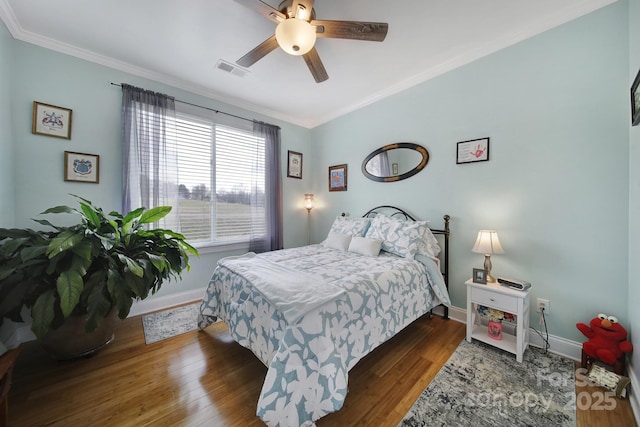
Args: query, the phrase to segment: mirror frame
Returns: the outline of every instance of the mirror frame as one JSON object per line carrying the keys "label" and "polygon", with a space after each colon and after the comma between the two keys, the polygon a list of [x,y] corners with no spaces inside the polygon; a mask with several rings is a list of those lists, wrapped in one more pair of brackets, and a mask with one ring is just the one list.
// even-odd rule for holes
{"label": "mirror frame", "polygon": [[[364,160],[361,166],[362,173],[368,178],[374,181],[381,182],[393,182],[406,179],[416,174],[426,167],[429,159],[429,155],[426,149],[420,145],[413,143],[402,142],[396,143],[389,144],[377,149],[368,155]],[[404,174],[388,177],[381,177],[370,174],[366,169],[366,164],[372,159],[379,154],[386,151],[401,148],[416,150],[422,157],[420,163],[414,168]]]}

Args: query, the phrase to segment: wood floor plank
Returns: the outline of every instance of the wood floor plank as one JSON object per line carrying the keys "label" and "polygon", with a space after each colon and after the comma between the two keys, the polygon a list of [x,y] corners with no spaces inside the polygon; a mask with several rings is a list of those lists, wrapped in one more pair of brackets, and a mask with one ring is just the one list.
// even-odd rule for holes
{"label": "wood floor plank", "polygon": [[[140,316],[124,320],[118,324],[115,341],[93,357],[63,362],[51,360],[36,342],[26,343],[14,369],[14,383],[9,395],[9,427],[52,426],[155,426],[229,426],[256,427],[264,425],[255,414],[257,401],[267,369],[251,352],[232,341],[224,323],[212,325],[204,331],[194,331],[150,345],[145,344]],[[465,326],[452,320],[424,316],[359,362],[349,374],[349,391],[343,409],[316,422],[319,427],[348,426],[396,426],[464,338]],[[628,399],[618,400],[614,411],[578,410],[578,426],[636,426]]]}

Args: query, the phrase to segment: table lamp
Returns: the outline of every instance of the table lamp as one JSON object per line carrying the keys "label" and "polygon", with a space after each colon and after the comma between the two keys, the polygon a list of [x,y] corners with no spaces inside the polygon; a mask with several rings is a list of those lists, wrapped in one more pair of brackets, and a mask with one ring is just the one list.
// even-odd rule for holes
{"label": "table lamp", "polygon": [[478,233],[477,238],[471,252],[485,254],[484,269],[486,270],[487,278],[487,282],[495,283],[496,279],[491,274],[491,270],[492,266],[490,258],[491,254],[500,254],[504,253],[503,249],[499,241],[497,233],[495,230],[480,230]]}

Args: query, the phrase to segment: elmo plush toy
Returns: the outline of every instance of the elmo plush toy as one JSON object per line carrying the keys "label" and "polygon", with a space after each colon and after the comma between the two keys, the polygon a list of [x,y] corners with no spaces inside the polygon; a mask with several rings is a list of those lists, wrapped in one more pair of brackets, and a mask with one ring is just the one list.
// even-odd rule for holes
{"label": "elmo plush toy", "polygon": [[598,314],[598,316],[592,319],[589,326],[583,323],[577,323],[576,326],[589,340],[583,343],[583,352],[592,358],[600,361],[608,365],[614,365],[624,355],[622,354],[632,352],[633,346],[627,339],[627,332],[625,328],[619,324],[617,318],[603,314]]}

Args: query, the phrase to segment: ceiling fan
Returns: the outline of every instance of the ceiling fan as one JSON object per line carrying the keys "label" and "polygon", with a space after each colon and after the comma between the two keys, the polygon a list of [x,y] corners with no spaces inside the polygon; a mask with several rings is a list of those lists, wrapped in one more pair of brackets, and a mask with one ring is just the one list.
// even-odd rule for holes
{"label": "ceiling fan", "polygon": [[279,46],[286,52],[292,55],[302,56],[316,82],[320,83],[328,79],[328,75],[314,45],[317,37],[361,40],[382,42],[385,38],[388,30],[388,24],[371,22],[315,20],[314,0],[286,0],[281,2],[277,10],[269,5],[259,0],[235,0],[236,2],[256,11],[268,19],[278,24],[273,35],[250,51],[238,60],[237,64],[244,67],[249,67]]}

